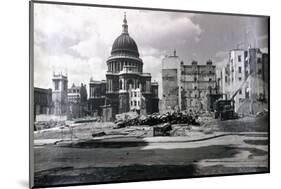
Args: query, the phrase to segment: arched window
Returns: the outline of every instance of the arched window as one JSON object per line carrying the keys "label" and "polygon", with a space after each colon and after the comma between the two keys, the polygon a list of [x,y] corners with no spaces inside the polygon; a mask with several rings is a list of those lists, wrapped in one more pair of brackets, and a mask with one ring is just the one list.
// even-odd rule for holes
{"label": "arched window", "polygon": [[119,82],[119,90],[122,90],[122,86],[123,84],[121,79]]}
{"label": "arched window", "polygon": [[128,89],[133,87],[133,81],[131,79],[127,81],[127,91]]}

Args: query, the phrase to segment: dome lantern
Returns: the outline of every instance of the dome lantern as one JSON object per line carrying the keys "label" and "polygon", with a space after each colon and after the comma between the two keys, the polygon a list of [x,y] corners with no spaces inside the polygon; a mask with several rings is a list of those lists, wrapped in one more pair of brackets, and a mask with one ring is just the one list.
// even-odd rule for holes
{"label": "dome lantern", "polygon": [[128,34],[128,28],[126,16],[126,11],[124,14],[123,25],[122,24],[123,29],[123,33],[122,31],[123,34]]}
{"label": "dome lantern", "polygon": [[122,34],[118,37],[115,40],[112,46],[111,54],[112,56],[117,55],[123,55],[135,57],[139,57],[139,54],[137,45],[133,38],[131,37],[130,36],[128,32],[128,26],[127,22],[126,13],[124,13],[124,17],[122,27]]}

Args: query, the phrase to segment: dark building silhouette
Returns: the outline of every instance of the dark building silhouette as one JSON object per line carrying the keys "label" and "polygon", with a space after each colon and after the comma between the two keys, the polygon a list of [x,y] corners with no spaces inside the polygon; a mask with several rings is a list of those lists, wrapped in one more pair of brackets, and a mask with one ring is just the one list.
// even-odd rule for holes
{"label": "dark building silhouette", "polygon": [[101,105],[102,107],[105,103],[106,87],[106,81],[95,81],[92,79],[90,79],[89,88],[89,94],[88,105],[88,109],[91,115],[96,116],[102,116],[102,110]]}
{"label": "dark building silhouette", "polygon": [[45,114],[51,114],[52,112],[52,89],[46,89],[35,87],[34,90],[34,117],[35,119],[36,115]]}

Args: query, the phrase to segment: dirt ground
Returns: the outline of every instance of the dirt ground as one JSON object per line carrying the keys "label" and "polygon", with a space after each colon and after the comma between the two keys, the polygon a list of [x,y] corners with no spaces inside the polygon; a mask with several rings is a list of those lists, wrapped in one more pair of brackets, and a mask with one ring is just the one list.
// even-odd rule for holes
{"label": "dirt ground", "polygon": [[[247,173],[268,172],[268,127],[266,119],[252,118],[245,118],[234,120],[224,121],[220,121],[205,117],[200,126],[184,125],[173,125],[170,137],[152,137],[152,127],[146,126],[136,126],[117,129],[113,129],[114,124],[89,123],[77,125],[73,128],[73,136],[75,142],[68,142],[64,143],[60,140],[70,140],[72,131],[68,128],[60,129],[51,129],[43,131],[38,131],[34,134],[36,140],[55,139],[59,139],[60,142],[34,146],[35,160],[35,185],[38,186],[69,184],[82,183],[80,184],[129,181],[194,177],[208,175]],[[93,138],[91,133],[98,133],[103,131],[106,135]]]}

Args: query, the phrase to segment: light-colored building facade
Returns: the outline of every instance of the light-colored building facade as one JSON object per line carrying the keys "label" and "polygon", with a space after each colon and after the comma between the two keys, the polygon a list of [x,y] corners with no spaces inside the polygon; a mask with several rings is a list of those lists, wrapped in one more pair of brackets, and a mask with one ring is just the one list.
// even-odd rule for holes
{"label": "light-colored building facade", "polygon": [[235,95],[233,99],[234,99],[235,103],[235,111],[237,111],[239,107],[239,103],[240,105],[242,103],[242,99],[245,99],[248,94],[249,90],[248,88],[249,88],[248,84],[245,82],[248,78],[249,72],[248,64],[246,60],[247,55],[246,51],[245,51],[241,49],[235,49],[230,51],[229,64],[229,79],[227,83],[228,85],[228,90],[227,94],[229,99],[230,98],[234,96],[232,95]]}
{"label": "light-colored building facade", "polygon": [[68,90],[68,82],[67,75],[63,75],[62,73],[57,73],[59,74],[54,73],[53,76],[52,80],[53,82],[52,99],[54,107],[54,114],[57,115],[67,115],[68,111],[68,100],[67,96]]}
{"label": "light-colored building facade", "polygon": [[70,118],[77,118],[85,116],[86,112],[87,102],[87,94],[86,85],[85,85],[81,83],[81,86],[75,86],[75,84],[72,85],[71,88],[68,89],[68,93],[67,95],[68,99],[69,113]]}
{"label": "light-colored building facade", "polygon": [[74,83],[71,87],[71,88],[68,89],[68,103],[80,103],[81,97],[80,90],[80,86],[75,86],[75,84]]}
{"label": "light-colored building facade", "polygon": [[162,77],[162,100],[161,111],[168,111],[178,109],[180,108],[181,101],[179,89],[180,81],[180,65],[181,63],[179,58],[176,54],[176,51],[174,51],[173,55],[167,56],[162,60],[162,67],[161,71]]}
{"label": "light-colored building facade", "polygon": [[139,111],[141,110],[142,98],[141,90],[139,88],[135,89],[131,88],[129,91],[131,92],[129,92],[130,96],[129,94],[130,98],[129,98],[130,100],[130,111]]}
{"label": "light-colored building facade", "polygon": [[262,53],[259,48],[249,48],[247,49],[234,49],[229,52],[229,60],[224,67],[217,71],[217,80],[219,88],[221,93],[226,94],[227,98],[235,100],[235,111],[239,113],[244,113],[246,114],[255,113],[262,110],[263,108],[267,108],[268,94],[268,56],[266,53]]}

